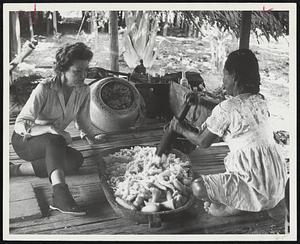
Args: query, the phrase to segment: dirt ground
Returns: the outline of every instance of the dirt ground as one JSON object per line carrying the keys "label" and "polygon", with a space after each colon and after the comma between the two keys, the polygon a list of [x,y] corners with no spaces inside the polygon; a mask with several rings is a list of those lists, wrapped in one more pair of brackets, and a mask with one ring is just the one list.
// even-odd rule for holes
{"label": "dirt ground", "polygon": [[[269,103],[272,125],[275,131],[282,130],[289,131],[290,114],[289,109],[289,68],[288,37],[282,38],[277,42],[272,39],[270,43],[262,39],[259,44],[256,39],[251,36],[250,47],[255,53],[259,61],[261,80],[261,92],[265,97]],[[211,67],[211,58],[210,49],[208,41],[194,38],[170,37],[157,36],[157,43],[160,43],[158,50],[157,60],[151,69],[146,71],[153,75],[156,73],[160,74],[165,73],[177,72],[187,68],[192,68],[199,71],[208,89],[213,90],[222,85],[222,76],[221,72],[217,73]],[[56,50],[65,43],[70,43],[78,41],[84,42],[91,47],[94,53],[94,57],[90,65],[91,67],[95,66],[110,69],[109,35],[100,33],[97,38],[88,34],[82,34],[76,40],[76,35],[63,35],[59,38],[49,37],[39,40],[39,44],[33,52],[13,73],[14,78],[21,76],[27,76],[31,74],[39,74],[42,76],[50,76],[53,72],[51,69],[35,68],[36,65],[44,65],[49,66],[53,65]],[[120,57],[119,66],[119,70],[125,72],[133,72],[128,67],[123,59],[122,54],[123,50],[122,35],[119,35],[119,50]],[[238,42],[227,43],[229,53],[238,48]]]}

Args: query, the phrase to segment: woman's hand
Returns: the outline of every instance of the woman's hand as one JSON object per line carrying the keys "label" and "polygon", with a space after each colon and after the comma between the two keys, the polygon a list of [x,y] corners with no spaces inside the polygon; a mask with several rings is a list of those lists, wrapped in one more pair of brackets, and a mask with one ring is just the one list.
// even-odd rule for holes
{"label": "woman's hand", "polygon": [[84,137],[90,145],[103,141],[106,137],[106,135],[104,134],[98,134],[91,138],[88,136],[86,136]]}
{"label": "woman's hand", "polygon": [[24,120],[24,124],[26,132],[30,132],[32,127],[36,125],[35,124],[33,121],[29,120]]}
{"label": "woman's hand", "polygon": [[31,137],[32,137],[31,132],[32,127],[36,124],[32,121],[28,120],[24,120],[24,122],[16,131],[19,135],[23,136],[23,140],[25,140]]}
{"label": "woman's hand", "polygon": [[180,122],[179,122],[177,118],[173,117],[173,118],[170,122],[169,129],[174,131],[180,134],[182,134],[184,129],[184,128]]}
{"label": "woman's hand", "polygon": [[94,138],[96,141],[101,141],[106,138],[106,135],[104,134],[97,134],[99,135],[95,135]]}

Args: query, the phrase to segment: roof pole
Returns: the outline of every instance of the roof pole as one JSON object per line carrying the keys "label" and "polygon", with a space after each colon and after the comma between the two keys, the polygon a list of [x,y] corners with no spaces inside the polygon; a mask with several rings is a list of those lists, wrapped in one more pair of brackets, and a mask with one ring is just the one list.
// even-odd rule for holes
{"label": "roof pole", "polygon": [[241,23],[240,30],[240,39],[239,48],[242,49],[249,49],[250,34],[251,24],[251,11],[242,11]]}

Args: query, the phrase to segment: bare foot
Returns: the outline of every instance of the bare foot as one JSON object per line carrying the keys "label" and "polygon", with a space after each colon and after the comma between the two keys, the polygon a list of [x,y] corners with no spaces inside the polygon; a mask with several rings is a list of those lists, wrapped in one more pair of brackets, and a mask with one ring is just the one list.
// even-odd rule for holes
{"label": "bare foot", "polygon": [[204,204],[204,210],[208,213],[209,212],[209,208],[211,204],[211,202],[205,201]]}
{"label": "bare foot", "polygon": [[235,209],[231,208],[223,204],[219,204],[215,203],[206,202],[205,201],[204,206],[205,211],[214,216],[219,217],[230,216],[235,215],[240,213],[242,211]]}

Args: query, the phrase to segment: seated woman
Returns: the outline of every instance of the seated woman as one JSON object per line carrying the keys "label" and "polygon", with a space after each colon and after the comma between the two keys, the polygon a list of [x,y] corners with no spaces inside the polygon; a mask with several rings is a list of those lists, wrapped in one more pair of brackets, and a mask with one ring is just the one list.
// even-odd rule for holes
{"label": "seated woman", "polygon": [[228,143],[230,151],[224,161],[226,172],[217,174],[202,175],[192,183],[192,188],[195,196],[205,201],[204,207],[207,212],[215,216],[227,216],[237,214],[243,211],[251,211],[255,212],[270,209],[276,206],[284,197],[287,178],[285,161],[279,147],[273,138],[273,134],[269,120],[270,115],[268,110],[267,103],[262,95],[259,93],[260,79],[258,62],[253,52],[247,49],[241,49],[230,53],[225,63],[223,81],[223,85],[227,92],[232,97],[219,103],[214,109],[203,125],[201,133],[191,132],[181,124],[174,118],[170,125],[172,129],[186,137],[193,143],[204,148],[209,147],[216,137],[222,137],[224,141]]}
{"label": "seated woman", "polygon": [[16,120],[14,131],[12,138],[12,146],[19,157],[29,162],[16,165],[10,164],[10,176],[33,175],[40,177],[49,177],[53,190],[53,202],[49,208],[76,215],[82,215],[86,213],[84,209],[78,206],[75,202],[65,182],[65,174],[72,174],[78,171],[83,162],[83,157],[80,152],[68,146],[72,141],[70,134],[64,130],[74,119],[78,128],[92,142],[102,139],[101,131],[91,124],[89,111],[90,95],[89,86],[84,84],[89,63],[93,56],[91,50],[83,43],[76,43],[74,44],[69,44],[59,49],[56,54],[55,77],[46,79],[40,82],[32,92],[29,98]]}

